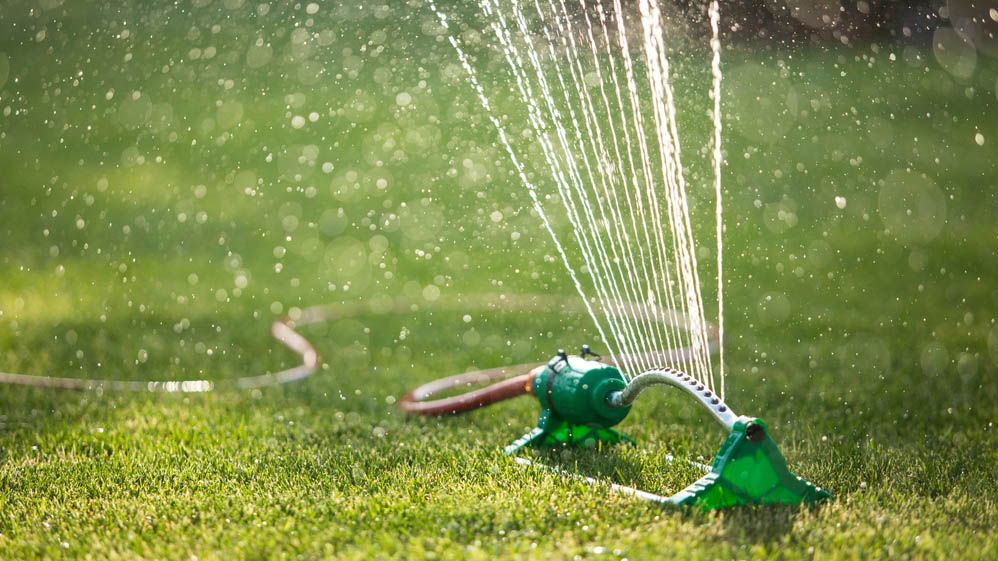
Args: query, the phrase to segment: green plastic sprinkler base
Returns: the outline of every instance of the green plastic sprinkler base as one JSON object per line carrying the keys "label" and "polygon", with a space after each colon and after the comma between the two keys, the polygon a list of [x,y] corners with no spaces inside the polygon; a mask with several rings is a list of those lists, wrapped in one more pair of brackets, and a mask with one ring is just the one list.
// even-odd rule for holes
{"label": "green plastic sprinkler base", "polygon": [[[685,489],[671,496],[664,496],[610,483],[614,490],[665,505],[693,506],[709,510],[751,505],[785,505],[814,504],[830,498],[831,494],[790,472],[784,457],[770,435],[766,424],[760,419],[742,416],[736,418],[718,399],[708,399],[700,402],[715,408],[715,417],[731,431],[717,454],[707,474]],[[504,454],[516,457],[517,462],[530,465],[535,462],[516,455],[525,447],[599,447],[633,441],[611,428],[626,417],[632,400],[644,388],[636,387],[627,400],[621,400],[627,385],[616,368],[580,357],[569,357],[562,351],[532,380],[531,389],[540,402],[542,410],[537,427],[505,448]],[[661,382],[682,388],[696,397],[699,392],[710,398],[710,393],[691,383],[680,373],[672,371],[655,377]],[[547,467],[551,471],[566,473],[560,469]],[[583,477],[586,481],[597,483],[593,478]]]}
{"label": "green plastic sprinkler base", "polygon": [[830,493],[795,475],[789,471],[785,458],[769,434],[767,426],[762,420],[743,416],[736,421],[729,436],[722,445],[712,464],[710,472],[684,490],[668,498],[669,502],[678,505],[695,505],[710,510],[749,505],[781,505],[814,504],[830,498]]}

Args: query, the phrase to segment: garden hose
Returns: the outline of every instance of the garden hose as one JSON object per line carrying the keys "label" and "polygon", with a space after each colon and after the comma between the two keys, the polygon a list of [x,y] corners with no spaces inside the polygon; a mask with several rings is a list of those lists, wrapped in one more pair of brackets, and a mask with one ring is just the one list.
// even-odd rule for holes
{"label": "garden hose", "polygon": [[[301,327],[357,317],[373,313],[411,314],[421,309],[429,311],[480,312],[555,312],[578,311],[578,299],[554,297],[546,295],[514,295],[486,293],[449,299],[444,298],[429,306],[420,301],[402,297],[392,299],[388,308],[379,302],[376,313],[372,303],[360,300],[292,309],[290,313],[272,323],[271,334],[275,341],[300,357],[300,363],[284,370],[226,379],[211,379],[204,377],[171,380],[139,379],[92,379],[43,374],[28,374],[0,371],[0,385],[12,385],[55,390],[109,392],[191,393],[205,393],[222,389],[248,390],[302,381],[312,376],[321,366],[320,357],[313,344],[297,330]],[[462,379],[452,380],[448,387],[490,381],[481,378],[483,374],[492,375],[491,381],[506,377],[505,371],[527,370],[532,364],[460,375]],[[492,404],[495,391],[488,391],[464,403],[464,407],[481,398]],[[508,399],[515,385],[511,381],[501,394],[501,399]],[[414,401],[421,401],[430,396],[413,391]],[[429,384],[425,387],[436,393],[447,388]],[[433,413],[426,406],[413,408],[423,410],[430,414],[446,414],[446,411]]]}
{"label": "garden hose", "polygon": [[327,319],[326,308],[321,306],[301,310],[294,318],[286,316],[274,322],[271,327],[271,334],[276,341],[299,356],[301,360],[300,364],[278,372],[247,376],[221,382],[206,379],[154,380],[90,379],[0,372],[0,384],[15,385],[62,390],[171,393],[203,393],[215,390],[220,384],[244,390],[285,384],[303,380],[314,374],[320,363],[319,356],[313,345],[294,328],[300,326],[323,322]]}
{"label": "garden hose", "polygon": [[[398,408],[405,413],[429,416],[443,416],[463,413],[505,400],[529,394],[532,377],[543,365],[531,369],[529,373],[516,375],[510,373],[527,369],[533,365],[524,364],[515,366],[494,368],[450,376],[432,381],[415,388],[403,396],[398,403]],[[450,397],[426,401],[431,397],[441,392],[455,388],[482,384],[494,382],[489,386]]]}

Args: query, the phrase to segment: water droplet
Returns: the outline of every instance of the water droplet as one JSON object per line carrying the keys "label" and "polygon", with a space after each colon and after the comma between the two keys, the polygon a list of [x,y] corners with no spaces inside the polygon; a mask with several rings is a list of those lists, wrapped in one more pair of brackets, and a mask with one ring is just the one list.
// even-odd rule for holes
{"label": "water droplet", "polygon": [[265,43],[263,39],[259,38],[247,51],[246,60],[247,66],[251,68],[259,68],[265,66],[271,59],[273,54],[273,50],[271,46]]}
{"label": "water droplet", "polygon": [[940,26],[936,29],[933,36],[933,49],[937,62],[948,72],[954,76],[961,78],[969,78],[974,72],[977,60],[977,52],[975,47],[967,42],[953,28]]}
{"label": "water droplet", "polygon": [[934,239],[942,231],[946,218],[946,201],[942,190],[928,177],[910,170],[898,170],[891,172],[883,182],[878,198],[878,210],[885,226],[901,243],[924,242]]}
{"label": "water droplet", "polygon": [[436,285],[430,284],[423,288],[422,293],[423,297],[429,302],[435,301],[439,299],[441,293],[440,289]]}

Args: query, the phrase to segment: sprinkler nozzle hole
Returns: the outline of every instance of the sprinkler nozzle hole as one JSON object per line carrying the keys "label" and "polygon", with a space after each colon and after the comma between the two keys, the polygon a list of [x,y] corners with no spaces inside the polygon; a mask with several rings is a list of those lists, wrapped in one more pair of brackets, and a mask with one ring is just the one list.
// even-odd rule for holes
{"label": "sprinkler nozzle hole", "polygon": [[746,428],[745,432],[748,439],[753,442],[760,442],[764,439],[765,433],[764,429],[756,423],[750,423]]}

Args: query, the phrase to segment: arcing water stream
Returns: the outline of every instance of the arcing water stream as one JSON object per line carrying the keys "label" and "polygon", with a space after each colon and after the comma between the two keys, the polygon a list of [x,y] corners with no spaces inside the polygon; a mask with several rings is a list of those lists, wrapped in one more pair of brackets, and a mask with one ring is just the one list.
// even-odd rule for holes
{"label": "arcing water stream", "polygon": [[[522,149],[496,111],[463,44],[450,28],[449,17],[431,1],[430,5],[445,28],[474,89],[513,164],[599,332],[627,379],[656,367],[675,365],[723,397],[723,239],[719,3],[710,2],[713,139],[713,167],[716,204],[718,329],[721,357],[716,373],[710,357],[709,338],[683,165],[681,144],[661,10],[657,0],[639,0],[641,49],[632,57],[628,23],[619,0],[607,10],[599,0],[593,5],[584,0],[570,9],[564,1],[479,0],[481,11],[507,64],[515,91],[527,114],[527,126],[545,161],[547,174],[536,181],[524,170]],[[647,362],[657,349],[692,348],[674,365]],[[571,225],[571,240],[561,240],[552,224],[552,200],[560,201],[560,213]],[[690,319],[690,330],[675,329],[675,322],[663,321],[673,310]],[[622,302],[638,305],[637,313],[628,313]],[[647,82],[641,85],[637,74],[644,73]]]}

